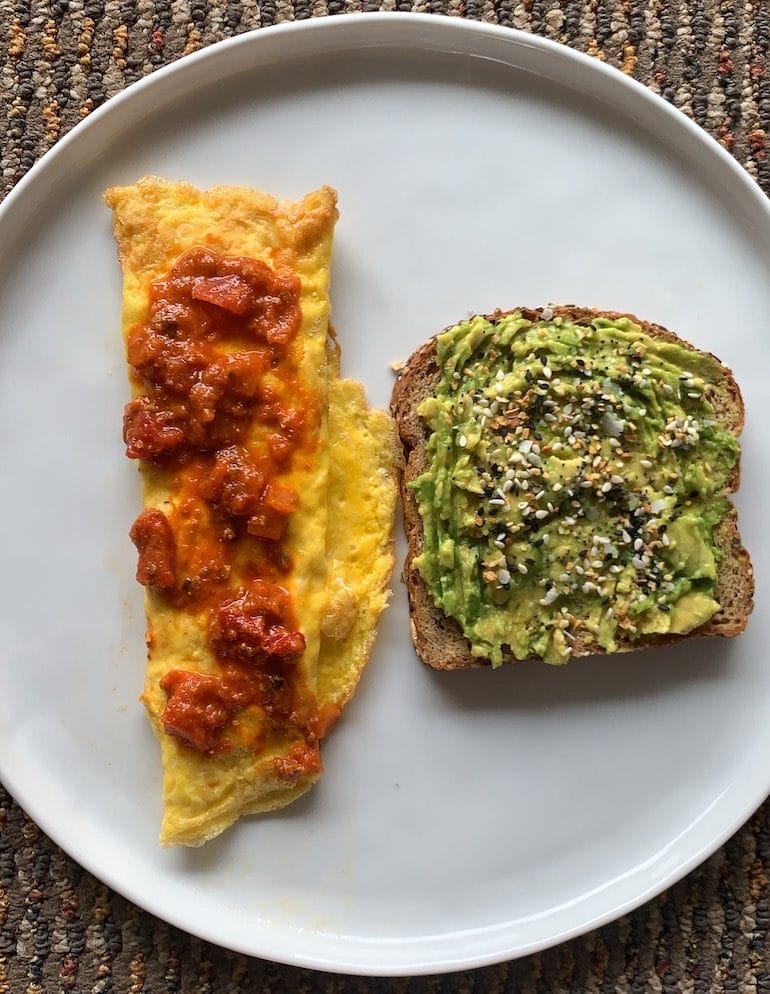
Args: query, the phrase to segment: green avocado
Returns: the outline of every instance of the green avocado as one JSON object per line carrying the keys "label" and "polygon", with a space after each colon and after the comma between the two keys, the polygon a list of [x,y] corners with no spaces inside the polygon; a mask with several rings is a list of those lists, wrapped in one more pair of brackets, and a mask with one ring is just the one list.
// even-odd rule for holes
{"label": "green avocado", "polygon": [[554,664],[568,661],[576,638],[590,639],[609,651],[649,634],[687,633],[720,610],[714,595],[719,553],[713,542],[714,527],[731,509],[725,494],[726,481],[740,454],[736,438],[718,426],[710,399],[721,378],[721,367],[713,357],[646,334],[629,318],[596,318],[589,327],[557,317],[532,321],[517,312],[491,320],[475,316],[438,336],[437,361],[442,374],[435,393],[418,408],[430,430],[427,471],[413,482],[424,530],[424,546],[415,563],[437,606],[458,621],[475,654],[499,666],[508,654],[520,659],[536,656]]}

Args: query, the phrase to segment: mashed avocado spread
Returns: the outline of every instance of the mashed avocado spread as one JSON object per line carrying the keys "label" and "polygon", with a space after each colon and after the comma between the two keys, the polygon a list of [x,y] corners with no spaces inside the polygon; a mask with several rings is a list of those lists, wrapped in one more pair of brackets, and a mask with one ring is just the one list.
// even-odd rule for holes
{"label": "mashed avocado spread", "polygon": [[438,335],[437,358],[441,376],[435,395],[422,402],[418,411],[431,430],[427,454],[430,468],[413,483],[424,528],[424,547],[415,562],[437,606],[459,623],[475,654],[499,666],[508,653],[519,659],[537,656],[551,663],[567,662],[577,639],[614,651],[643,635],[687,632],[707,621],[720,607],[714,597],[719,550],[713,542],[714,527],[729,510],[724,484],[740,453],[736,439],[716,423],[710,397],[721,378],[721,366],[710,356],[646,334],[628,318],[596,318],[589,327],[557,317],[532,321],[516,313],[491,320],[477,316]]}

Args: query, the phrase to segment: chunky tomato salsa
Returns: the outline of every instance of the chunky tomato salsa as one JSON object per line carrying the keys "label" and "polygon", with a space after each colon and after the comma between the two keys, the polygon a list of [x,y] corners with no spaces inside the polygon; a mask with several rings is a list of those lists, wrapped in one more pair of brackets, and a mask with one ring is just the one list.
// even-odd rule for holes
{"label": "chunky tomato salsa", "polygon": [[285,539],[289,519],[298,506],[298,494],[285,480],[298,459],[314,448],[320,405],[303,386],[298,368],[297,337],[301,322],[299,279],[278,274],[261,260],[221,255],[206,248],[194,248],[182,254],[168,274],[152,283],[148,315],[127,335],[127,354],[137,390],[124,415],[124,438],[128,457],[145,461],[152,472],[162,474],[170,499],[159,507],[149,507],[136,519],[129,535],[138,549],[137,579],[175,610],[203,619],[207,642],[219,665],[216,674],[181,668],[167,672],[160,684],[168,699],[161,719],[166,733],[204,754],[220,753],[238,745],[258,750],[272,734],[302,739],[275,767],[286,780],[320,768],[315,721],[315,701],[297,664],[305,650],[305,639],[297,624],[287,581],[293,568]]}

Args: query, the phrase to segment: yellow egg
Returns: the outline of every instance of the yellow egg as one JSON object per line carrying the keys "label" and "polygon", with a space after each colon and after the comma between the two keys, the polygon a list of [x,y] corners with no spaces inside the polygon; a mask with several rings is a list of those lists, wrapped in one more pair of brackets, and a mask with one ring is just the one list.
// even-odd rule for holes
{"label": "yellow egg", "polygon": [[[301,324],[293,350],[301,383],[318,404],[317,445],[281,479],[299,495],[299,505],[291,515],[283,547],[292,564],[287,582],[306,649],[298,662],[297,686],[317,710],[319,738],[327,732],[354,691],[373,644],[379,617],[386,604],[393,563],[392,539],[399,451],[390,416],[368,409],[361,385],[339,378],[339,355],[329,335],[329,277],[333,230],[337,216],[335,192],[326,186],[295,203],[283,203],[246,188],[220,187],[202,192],[189,185],[148,177],[131,186],[109,189],[104,197],[111,208],[123,275],[123,334],[147,318],[151,283],[167,274],[183,251],[201,245],[226,255],[252,257],[300,278]],[[168,698],[159,681],[175,668],[216,675],[221,667],[208,639],[209,613],[175,605],[161,591],[147,587],[148,659],[143,699],[159,743],[164,774],[161,844],[199,845],[220,833],[239,817],[285,806],[310,788],[321,773],[313,770],[292,778],[280,775],[280,764],[298,744],[295,728],[278,726],[257,707],[245,708],[228,734],[227,749],[205,755],[166,732],[161,718]],[[167,469],[140,461],[144,507],[178,512],[180,495]],[[143,389],[133,377],[134,396]]]}

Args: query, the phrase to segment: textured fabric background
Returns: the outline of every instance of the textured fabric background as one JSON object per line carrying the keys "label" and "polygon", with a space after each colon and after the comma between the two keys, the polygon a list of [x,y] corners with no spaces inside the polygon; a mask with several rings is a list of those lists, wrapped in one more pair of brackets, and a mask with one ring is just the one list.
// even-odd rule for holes
{"label": "textured fabric background", "polygon": [[[770,802],[711,860],[669,891],[620,921],[545,953],[495,967],[439,977],[397,980],[336,977],[250,959],[195,940],[143,913],[85,873],[43,835],[0,786],[0,994],[28,992],[182,992],[186,994],[276,994],[286,991],[338,994],[400,992],[415,994],[609,992],[770,992]],[[31,0],[0,0],[0,166],[5,194],[53,143],[103,101],[155,68],[220,39],[280,21],[360,10],[392,10],[447,13],[532,31],[567,44],[621,68],[682,109],[721,142],[770,194],[766,131],[770,125],[770,82],[767,78],[770,13],[765,0],[293,0]]]}

